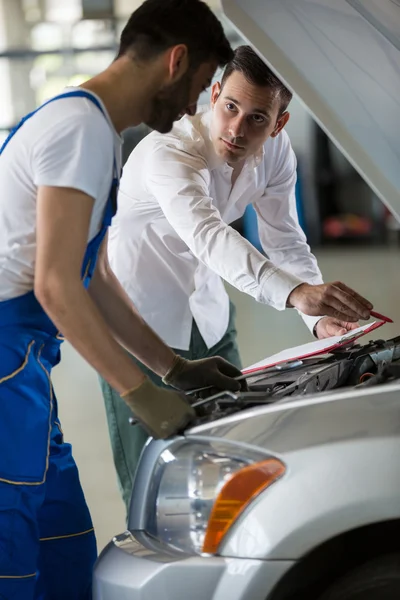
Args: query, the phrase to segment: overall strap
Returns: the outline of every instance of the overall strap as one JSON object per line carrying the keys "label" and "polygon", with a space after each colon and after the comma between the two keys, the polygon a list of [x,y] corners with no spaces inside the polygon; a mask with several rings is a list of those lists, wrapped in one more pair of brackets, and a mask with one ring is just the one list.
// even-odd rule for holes
{"label": "overall strap", "polygon": [[[21,120],[10,132],[8,136],[2,145],[0,151],[0,156],[9,142],[15,134],[22,126],[30,118],[37,112],[49,104],[57,100],[65,98],[78,97],[86,98],[96,105],[106,119],[105,111],[97,98],[89,92],[83,89],[78,90],[72,90],[58,95],[50,99],[33,111],[25,116]],[[113,169],[114,167],[113,183],[112,190],[116,180],[118,183],[121,175],[118,171],[116,156],[114,152],[114,160]],[[116,208],[114,207],[114,213]]]}
{"label": "overall strap", "polygon": [[98,99],[89,92],[85,90],[81,89],[82,90],[73,90],[58,95],[50,99],[30,113],[25,116],[21,120],[10,132],[8,136],[2,145],[0,151],[0,156],[3,151],[9,142],[15,134],[22,126],[25,122],[29,119],[37,112],[49,104],[55,101],[63,98],[76,97],[84,97],[93,102],[98,108],[102,113],[105,117],[104,111]]}

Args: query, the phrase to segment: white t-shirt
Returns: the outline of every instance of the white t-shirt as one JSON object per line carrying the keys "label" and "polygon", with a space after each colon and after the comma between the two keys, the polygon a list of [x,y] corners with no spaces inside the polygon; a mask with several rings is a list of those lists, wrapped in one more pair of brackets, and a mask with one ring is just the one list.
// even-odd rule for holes
{"label": "white t-shirt", "polygon": [[[104,115],[91,100],[83,97],[72,97],[55,100],[42,108],[24,123],[7,145],[0,157],[0,301],[19,296],[32,290],[34,285],[36,246],[36,210],[37,188],[41,186],[67,187],[79,190],[93,197],[95,201],[91,218],[88,242],[98,233],[114,175],[114,154],[116,158],[118,173],[121,166],[121,154],[122,138],[115,130],[103,105]],[[67,88],[65,92],[77,88]]]}

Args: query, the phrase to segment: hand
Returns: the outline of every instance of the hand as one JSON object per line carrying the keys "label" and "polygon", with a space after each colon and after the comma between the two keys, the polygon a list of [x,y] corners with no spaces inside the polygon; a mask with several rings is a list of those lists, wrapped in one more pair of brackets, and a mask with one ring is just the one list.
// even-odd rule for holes
{"label": "hand", "polygon": [[164,389],[153,384],[147,377],[140,386],[127,391],[120,395],[124,400],[147,433],[155,439],[164,439],[181,432],[193,421],[196,415],[194,410],[181,394],[177,392]]}
{"label": "hand", "polygon": [[358,322],[354,323],[343,321],[338,320],[331,317],[324,317],[316,324],[315,328],[315,332],[318,339],[323,339],[335,336],[343,335],[350,331],[355,329],[361,325]]}
{"label": "hand", "polygon": [[211,386],[218,390],[239,391],[241,388],[241,383],[233,378],[242,375],[241,371],[224,359],[220,357],[214,357],[198,360],[189,361],[177,355],[172,366],[163,378],[164,383],[183,390],[189,390],[202,387]]}
{"label": "hand", "polygon": [[370,311],[373,307],[371,303],[341,282],[328,283],[330,284],[312,285],[305,283],[295,288],[288,297],[288,304],[296,308],[307,315],[315,316],[326,315],[338,320],[349,322],[355,322],[362,318],[366,320],[370,318]]}

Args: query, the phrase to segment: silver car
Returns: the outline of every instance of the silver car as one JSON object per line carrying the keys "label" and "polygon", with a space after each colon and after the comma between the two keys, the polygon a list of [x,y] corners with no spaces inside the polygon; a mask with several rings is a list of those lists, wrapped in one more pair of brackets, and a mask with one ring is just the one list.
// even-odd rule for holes
{"label": "silver car", "polygon": [[[115,537],[101,554],[94,572],[94,600],[399,600],[400,594],[400,338],[352,347],[327,357],[289,364],[249,378],[249,389],[237,395],[224,393],[197,403],[198,419],[196,426],[168,442],[149,442],[144,450],[136,477],[127,531]],[[377,194],[398,218],[400,211],[400,6],[397,0],[222,0],[223,11],[233,24],[296,93]]]}
{"label": "silver car", "polygon": [[[399,409],[400,337],[386,342],[380,341],[363,346],[352,346],[327,357],[309,359],[279,366],[248,378],[248,390],[237,394],[223,393],[197,402],[198,425],[179,438],[166,442],[149,442],[143,453],[134,485],[133,498],[127,531],[115,537],[102,554],[95,569],[95,600],[290,600],[325,598],[331,600],[394,600],[400,597],[400,473],[397,457],[400,452],[400,413]],[[356,385],[335,391],[353,381]]]}

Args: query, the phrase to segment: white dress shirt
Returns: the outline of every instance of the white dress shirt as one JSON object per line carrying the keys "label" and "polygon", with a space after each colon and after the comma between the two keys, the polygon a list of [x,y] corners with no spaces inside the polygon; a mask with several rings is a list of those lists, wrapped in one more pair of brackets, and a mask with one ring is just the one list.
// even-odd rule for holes
{"label": "white dress shirt", "polygon": [[[217,156],[210,138],[211,110],[206,109],[192,117],[184,116],[166,136],[153,131],[138,144],[125,165],[121,181],[117,214],[110,229],[109,242],[110,264],[119,280],[145,320],[171,347],[184,350],[189,349],[193,318],[208,348],[218,343],[226,332],[229,318],[229,300],[221,278],[258,301],[280,310],[285,309],[289,293],[302,282],[322,283],[321,274],[298,222],[295,197],[296,161],[287,133],[283,131],[275,138],[269,138],[259,154],[248,159],[233,187],[231,182],[232,168]],[[249,204],[253,205],[257,214],[260,240],[268,259],[228,224],[241,217]],[[307,317],[306,321],[311,329],[318,319]]]}

